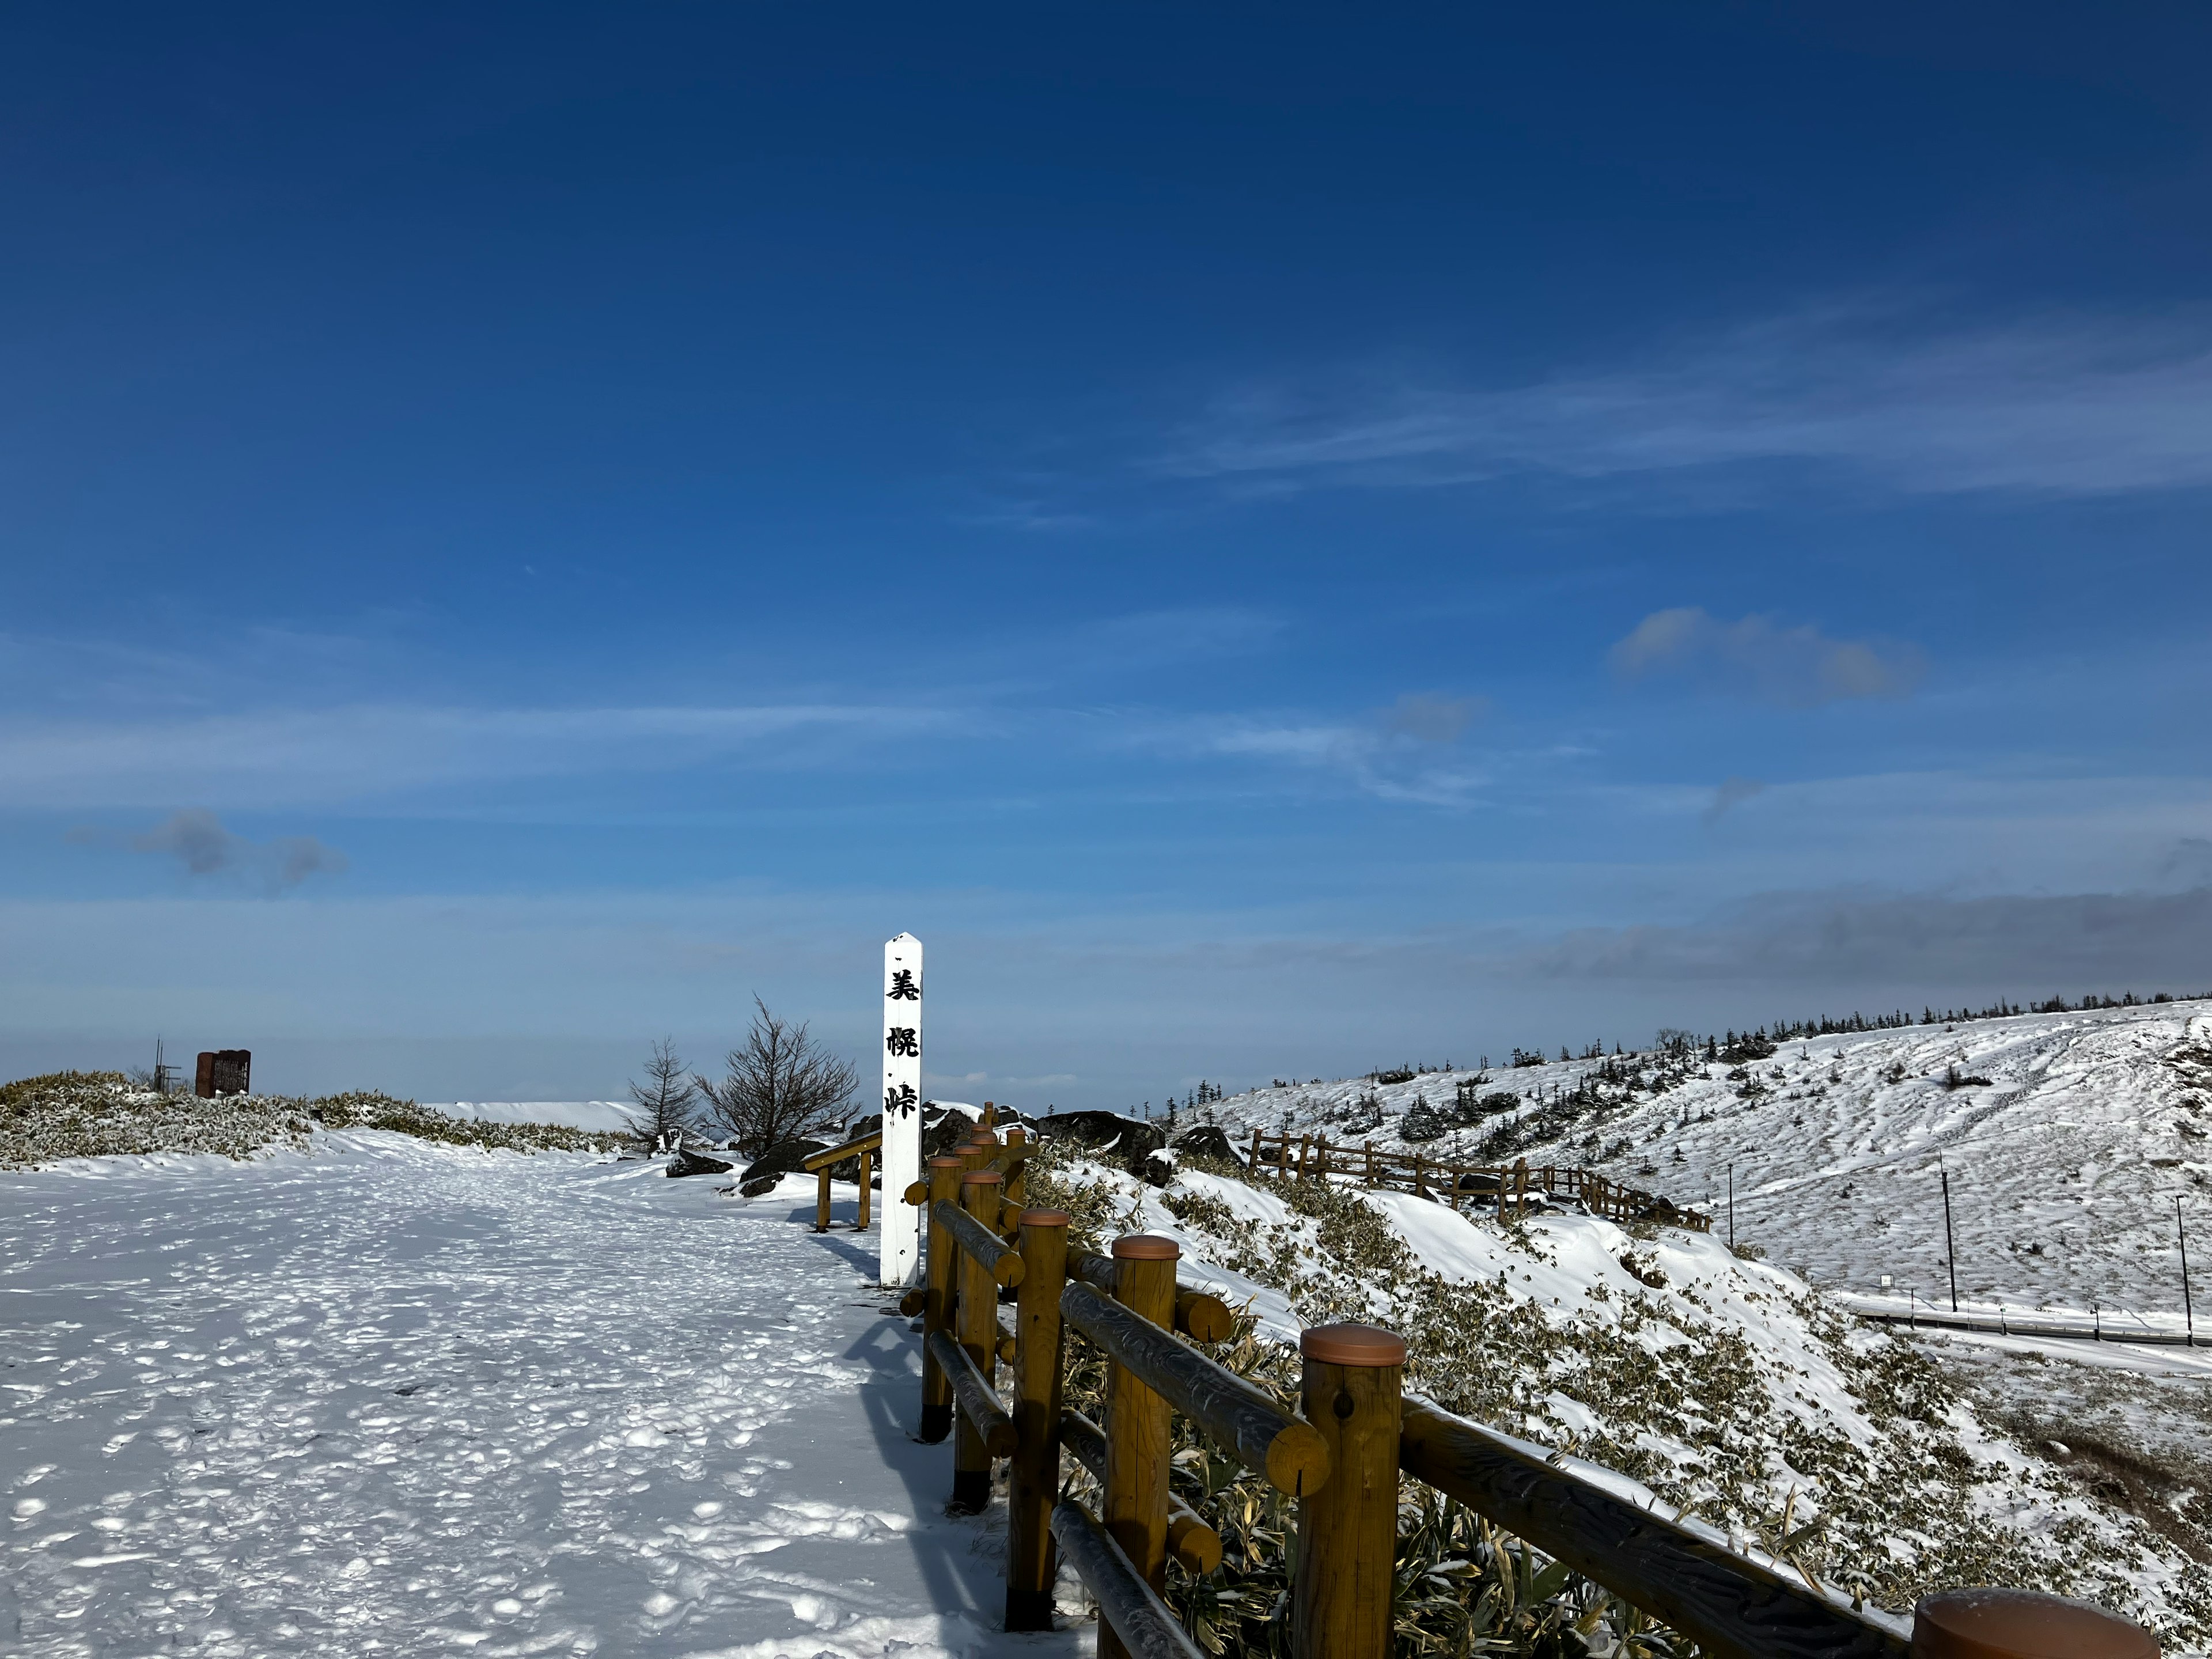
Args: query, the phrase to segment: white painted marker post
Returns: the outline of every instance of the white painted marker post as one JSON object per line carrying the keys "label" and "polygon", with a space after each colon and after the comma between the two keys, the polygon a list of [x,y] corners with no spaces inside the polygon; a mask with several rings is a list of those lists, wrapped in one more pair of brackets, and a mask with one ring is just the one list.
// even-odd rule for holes
{"label": "white painted marker post", "polygon": [[907,1186],[921,1179],[922,1123],[921,1115],[922,945],[904,932],[885,944],[884,985],[884,1135],[880,1158],[884,1202],[880,1207],[881,1285],[898,1289],[919,1282],[921,1211],[901,1200]]}

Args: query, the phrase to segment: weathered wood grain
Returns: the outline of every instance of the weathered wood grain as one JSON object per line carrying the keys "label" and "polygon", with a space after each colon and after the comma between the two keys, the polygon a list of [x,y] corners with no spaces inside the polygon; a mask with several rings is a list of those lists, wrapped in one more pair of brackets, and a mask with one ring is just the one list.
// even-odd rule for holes
{"label": "weathered wood grain", "polygon": [[977,1216],[949,1202],[940,1200],[931,1212],[932,1225],[944,1225],[950,1238],[957,1243],[963,1250],[982,1266],[998,1285],[1006,1288],[1020,1285],[1024,1267],[1019,1253],[992,1232]]}
{"label": "weathered wood grain", "polygon": [[879,1130],[809,1156],[803,1162],[801,1167],[804,1171],[812,1173],[832,1164],[843,1162],[862,1152],[880,1148],[883,1133]]}
{"label": "weathered wood grain", "polygon": [[945,1372],[960,1408],[964,1426],[971,1425],[991,1458],[1011,1456],[1018,1443],[1015,1424],[990,1384],[982,1377],[963,1348],[948,1332],[938,1331],[930,1334],[926,1347]]}
{"label": "weathered wood grain", "polygon": [[1018,1434],[1008,1485],[1008,1556],[1006,1626],[1010,1632],[1051,1630],[1056,1562],[1049,1522],[1060,1476],[1059,1429],[1062,1407],[1063,1364],[1060,1294],[1064,1286],[1069,1217],[1063,1212],[1041,1209],[1029,1212],[1018,1232],[1025,1270],[1014,1313],[1012,1362],[1014,1367],[1013,1416]]}
{"label": "weathered wood grain", "polygon": [[1051,1517],[1052,1531],[1063,1553],[1099,1603],[1102,1616],[1133,1659],[1206,1659],[1166,1605],[1144,1580],[1105,1530],[1082,1505],[1069,1498],[1057,1503]]}
{"label": "weathered wood grain", "polygon": [[1060,1304],[1066,1319],[1202,1428],[1220,1447],[1263,1474],[1278,1490],[1294,1497],[1317,1491],[1329,1477],[1327,1444],[1313,1425],[1285,1412],[1252,1386],[1168,1333],[1109,1301],[1088,1284],[1077,1283],[1064,1291]]}
{"label": "weathered wood grain", "polygon": [[[1290,1651],[1295,1659],[1388,1659],[1391,1650],[1394,1569],[1400,1488],[1401,1393],[1404,1344],[1388,1334],[1354,1325],[1305,1332],[1303,1340],[1303,1412],[1329,1444],[1332,1477],[1320,1492],[1300,1503],[1291,1586]],[[1347,1334],[1375,1339],[1322,1347],[1316,1339]]]}
{"label": "weathered wood grain", "polygon": [[[1224,1341],[1235,1334],[1236,1315],[1216,1294],[1178,1280],[1174,1317],[1174,1328],[1202,1342]],[[1091,1253],[1077,1253],[1069,1258],[1068,1275],[1092,1286],[1110,1298],[1116,1295],[1118,1287],[1117,1264],[1110,1258]]]}
{"label": "weathered wood grain", "polygon": [[[1170,1495],[1168,1542],[1169,1552],[1188,1571],[1202,1576],[1216,1571],[1221,1564],[1223,1548],[1218,1532],[1178,1496]],[[1103,1431],[1082,1413],[1063,1410],[1060,1418],[1060,1445],[1103,1485],[1106,1460],[1106,1437]]]}
{"label": "weathered wood grain", "polygon": [[[1099,1514],[1108,1533],[1141,1577],[1156,1592],[1165,1589],[1172,1427],[1170,1403],[1132,1368],[1116,1362],[1107,1368],[1107,1419],[1110,1427]],[[1161,1331],[1172,1315],[1176,1248],[1170,1241],[1147,1236],[1130,1236],[1116,1241],[1114,1252],[1120,1269],[1118,1310],[1152,1330]],[[1100,1632],[1097,1659],[1127,1659],[1110,1627]]]}

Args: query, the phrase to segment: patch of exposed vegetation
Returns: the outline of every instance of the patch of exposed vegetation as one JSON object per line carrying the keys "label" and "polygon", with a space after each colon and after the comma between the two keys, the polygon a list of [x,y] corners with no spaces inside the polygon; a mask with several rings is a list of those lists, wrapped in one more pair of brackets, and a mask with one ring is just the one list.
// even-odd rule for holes
{"label": "patch of exposed vegetation", "polygon": [[559,1125],[493,1123],[458,1117],[380,1093],[358,1091],[317,1098],[246,1095],[206,1098],[144,1089],[120,1073],[66,1072],[0,1084],[0,1169],[27,1169],[68,1158],[155,1154],[212,1154],[243,1160],[273,1149],[304,1150],[314,1129],[387,1129],[448,1144],[520,1152],[617,1150],[629,1139],[622,1134],[589,1132]]}

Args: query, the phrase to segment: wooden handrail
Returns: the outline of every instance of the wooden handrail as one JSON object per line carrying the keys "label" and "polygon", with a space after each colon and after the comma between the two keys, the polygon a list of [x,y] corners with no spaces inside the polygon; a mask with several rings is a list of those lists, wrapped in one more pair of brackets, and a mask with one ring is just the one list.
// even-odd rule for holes
{"label": "wooden handrail", "polygon": [[1020,1253],[990,1231],[978,1217],[946,1201],[939,1201],[930,1212],[933,1226],[942,1226],[960,1248],[985,1267],[1000,1287],[1014,1287],[1020,1284],[1024,1267]]}
{"label": "wooden handrail", "polygon": [[[1035,1147],[1008,1147],[976,1167],[997,1170],[1007,1176],[1010,1186],[1017,1178],[1034,1155]],[[926,1181],[910,1182],[902,1192],[902,1200],[909,1206],[921,1206],[927,1202],[927,1184]]]}
{"label": "wooden handrail", "polygon": [[882,1131],[878,1129],[839,1146],[811,1155],[803,1161],[801,1168],[805,1173],[812,1173],[830,1164],[845,1161],[865,1151],[872,1151],[880,1147],[883,1137]]}
{"label": "wooden handrail", "polygon": [[926,1345],[950,1380],[956,1401],[982,1438],[990,1455],[995,1459],[1012,1455],[1017,1446],[1015,1425],[990,1383],[987,1382],[963,1347],[943,1330],[930,1334]]}
{"label": "wooden handrail", "polygon": [[1326,1444],[1313,1425],[1285,1412],[1252,1386],[1165,1331],[1109,1300],[1091,1285],[1079,1282],[1068,1285],[1060,1301],[1064,1318],[1207,1433],[1219,1446],[1261,1473],[1281,1492],[1295,1497],[1317,1491],[1330,1472]]}
{"label": "wooden handrail", "polygon": [[1853,1609],[1847,1600],[1738,1552],[1572,1473],[1537,1448],[1409,1396],[1403,1402],[1401,1468],[1692,1638],[1703,1650],[1738,1659],[1907,1659],[1906,1637]]}
{"label": "wooden handrail", "polygon": [[[1215,1342],[1226,1340],[1233,1334],[1237,1316],[1219,1297],[1200,1287],[1177,1280],[1174,1328],[1200,1341]],[[1117,1264],[1109,1257],[1085,1252],[1071,1255],[1068,1263],[1068,1275],[1094,1287],[1109,1297],[1115,1294],[1119,1281]]]}
{"label": "wooden handrail", "polygon": [[[1168,1521],[1168,1547],[1186,1571],[1204,1577],[1220,1566],[1224,1551],[1218,1533],[1181,1498],[1170,1494]],[[1103,1431],[1082,1413],[1064,1409],[1059,1421],[1060,1444],[1103,1485],[1105,1479],[1108,1443]]]}
{"label": "wooden handrail", "polygon": [[1052,1510],[1050,1530],[1100,1607],[1101,1613],[1133,1659],[1206,1659],[1167,1607],[1091,1514],[1074,1499],[1061,1499]]}

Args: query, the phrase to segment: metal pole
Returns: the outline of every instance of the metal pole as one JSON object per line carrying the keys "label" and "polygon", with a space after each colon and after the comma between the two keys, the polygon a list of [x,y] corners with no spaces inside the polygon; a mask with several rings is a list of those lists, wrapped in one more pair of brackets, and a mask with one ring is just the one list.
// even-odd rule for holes
{"label": "metal pole", "polygon": [[2178,1236],[2179,1239],[2183,1287],[2185,1295],[2185,1345],[2193,1347],[2193,1310],[2191,1305],[2186,1253],[2185,1230],[2183,1223],[2180,1196],[2177,1194],[2175,1200]]}
{"label": "metal pole", "polygon": [[1733,1163],[1728,1164],[1728,1213],[1729,1243],[1731,1252],[1735,1250],[1736,1240],[1734,1221],[1733,1196]]}
{"label": "metal pole", "polygon": [[1942,1182],[1947,1243],[1947,1266],[1948,1270],[1952,1310],[1955,1314],[1958,1310],[1955,1265],[1955,1250],[1947,1170],[1939,1170]]}

